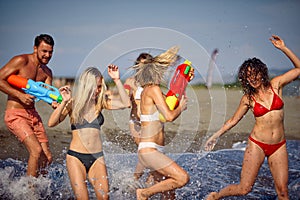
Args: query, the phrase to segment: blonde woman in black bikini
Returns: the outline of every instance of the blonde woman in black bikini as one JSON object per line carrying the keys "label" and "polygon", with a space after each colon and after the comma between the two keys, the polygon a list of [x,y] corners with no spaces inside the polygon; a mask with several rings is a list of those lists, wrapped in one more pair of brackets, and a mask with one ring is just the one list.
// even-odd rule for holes
{"label": "blonde woman in black bikini", "polygon": [[225,123],[221,129],[208,139],[205,146],[207,150],[212,150],[215,145],[218,138],[237,124],[243,117],[249,109],[253,112],[256,121],[253,129],[250,134],[247,147],[245,151],[241,174],[241,180],[239,184],[230,185],[218,192],[212,192],[207,199],[218,199],[227,196],[245,195],[250,192],[257,176],[260,168],[264,161],[265,157],[267,157],[269,165],[274,181],[278,199],[289,199],[287,186],[288,180],[288,156],[287,154],[283,120],[284,116],[282,96],[282,90],[285,85],[291,82],[300,75],[300,60],[290,49],[285,46],[284,42],[280,37],[273,35],[270,39],[273,45],[284,53],[291,61],[294,64],[295,68],[279,76],[275,77],[269,82],[267,66],[258,59],[254,58],[248,60],[243,63],[239,70],[239,79],[243,88],[244,94],[234,115]]}
{"label": "blonde woman in black bikini", "polygon": [[49,119],[48,124],[50,127],[55,126],[61,122],[69,115],[71,120],[72,140],[67,155],[66,160],[67,168],[72,188],[77,199],[88,199],[88,192],[86,180],[88,178],[94,189],[97,199],[109,199],[109,187],[106,167],[102,149],[102,144],[100,136],[100,132],[101,126],[104,122],[104,118],[101,112],[104,109],[120,109],[130,107],[130,100],[120,80],[118,67],[114,65],[110,65],[108,68],[108,73],[117,86],[120,98],[106,95],[106,87],[103,76],[97,68],[91,67],[87,68],[81,75],[78,82],[74,98],[71,99],[71,92],[69,87],[67,85],[59,89],[63,97],[63,101],[53,112]]}
{"label": "blonde woman in black bikini", "polygon": [[184,186],[189,180],[189,176],[186,171],[163,153],[164,141],[164,128],[163,123],[160,122],[159,117],[159,113],[162,113],[167,121],[173,121],[179,116],[182,111],[186,109],[187,104],[187,100],[184,98],[181,99],[179,105],[175,110],[171,111],[165,102],[165,98],[159,86],[162,80],[163,75],[167,68],[175,62],[178,58],[177,53],[179,48],[172,48],[167,51],[153,58],[147,59],[132,68],[137,69],[137,71],[134,77],[137,82],[143,87],[143,91],[141,97],[140,107],[141,111],[140,119],[141,123],[141,137],[139,142],[138,151],[139,162],[144,166],[156,172],[156,176],[160,175],[160,180],[156,178],[155,184],[147,188],[136,189],[137,199],[139,200],[143,200],[157,193],[162,193],[164,199],[175,199],[175,189]]}

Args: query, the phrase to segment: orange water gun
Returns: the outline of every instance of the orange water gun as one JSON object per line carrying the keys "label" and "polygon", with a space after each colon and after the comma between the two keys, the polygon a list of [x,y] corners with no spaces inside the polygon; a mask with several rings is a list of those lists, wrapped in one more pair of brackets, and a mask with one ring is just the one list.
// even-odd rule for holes
{"label": "orange water gun", "polygon": [[7,80],[9,84],[16,87],[21,89],[26,93],[32,95],[36,97],[36,101],[42,100],[50,104],[54,101],[61,103],[62,101],[62,97],[60,94],[58,89],[45,83],[41,82],[36,82],[30,79],[27,79],[17,75],[10,75]]}
{"label": "orange water gun", "polygon": [[[177,68],[171,80],[169,90],[166,95],[166,102],[170,110],[174,110],[178,105],[180,100],[185,92],[186,87],[188,83],[192,80],[193,76],[192,71],[195,70],[191,67],[191,63],[189,60],[185,60],[184,63],[180,64]],[[159,117],[160,121],[164,122],[166,121],[163,115],[161,113]]]}

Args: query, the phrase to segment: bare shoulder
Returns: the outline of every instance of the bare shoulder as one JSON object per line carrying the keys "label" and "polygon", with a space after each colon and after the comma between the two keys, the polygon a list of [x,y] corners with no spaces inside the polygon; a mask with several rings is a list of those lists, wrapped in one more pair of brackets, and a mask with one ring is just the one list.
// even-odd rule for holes
{"label": "bare shoulder", "polygon": [[280,85],[281,77],[283,75],[279,75],[279,76],[274,77],[270,82],[272,88],[277,91],[280,89]]}
{"label": "bare shoulder", "polygon": [[300,68],[293,68],[286,72],[273,78],[271,81],[271,84],[273,88],[277,88],[278,90],[282,90],[283,87],[287,84],[293,81],[300,76]]}
{"label": "bare shoulder", "polygon": [[143,93],[148,94],[146,95],[154,98],[160,95],[162,95],[162,92],[159,86],[157,85],[149,85],[151,86],[144,87]]}
{"label": "bare shoulder", "polygon": [[11,68],[13,66],[17,68],[18,67],[20,68],[25,66],[29,63],[30,59],[29,57],[31,56],[28,54],[21,54],[23,55],[18,55],[13,57],[9,62],[8,65],[10,65]]}
{"label": "bare shoulder", "polygon": [[157,85],[151,85],[144,87],[144,91],[159,92],[161,92],[161,90],[159,86]]}
{"label": "bare shoulder", "polygon": [[249,95],[244,94],[241,99],[240,103],[244,105],[249,106],[250,104],[250,100],[248,96]]}
{"label": "bare shoulder", "polygon": [[4,65],[0,70],[1,72],[1,76],[2,78],[6,78],[8,76],[12,74],[19,74],[22,69],[29,63],[29,56],[26,54],[22,55],[15,56],[9,60],[9,62]]}
{"label": "bare shoulder", "polygon": [[48,66],[45,65],[41,66],[41,67],[46,75],[52,77],[52,71]]}

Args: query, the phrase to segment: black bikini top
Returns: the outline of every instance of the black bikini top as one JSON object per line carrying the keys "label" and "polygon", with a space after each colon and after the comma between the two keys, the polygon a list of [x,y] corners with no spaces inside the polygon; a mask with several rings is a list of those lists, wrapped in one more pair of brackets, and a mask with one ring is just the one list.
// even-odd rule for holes
{"label": "black bikini top", "polygon": [[104,122],[104,118],[101,112],[100,112],[97,118],[95,118],[92,122],[88,122],[85,118],[83,121],[83,123],[81,123],[71,124],[71,130],[75,130],[85,128],[95,128],[100,130],[101,124],[102,126]]}

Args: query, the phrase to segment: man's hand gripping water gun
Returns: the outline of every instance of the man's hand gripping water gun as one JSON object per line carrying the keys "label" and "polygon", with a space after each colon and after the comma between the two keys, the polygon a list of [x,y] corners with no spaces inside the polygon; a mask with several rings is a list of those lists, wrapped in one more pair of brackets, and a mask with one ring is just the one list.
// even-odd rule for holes
{"label": "man's hand gripping water gun", "polygon": [[[193,79],[194,75],[194,70],[191,66],[191,62],[185,59],[184,63],[179,65],[176,70],[174,74],[170,83],[170,88],[166,95],[166,102],[170,110],[174,110],[178,105],[180,100],[185,92],[186,87],[188,83],[189,82]],[[161,113],[159,116],[161,122],[166,122],[165,118]]]}
{"label": "man's hand gripping water gun", "polygon": [[53,101],[60,103],[62,102],[62,97],[58,89],[45,83],[41,82],[36,82],[30,79],[27,79],[17,75],[10,75],[7,80],[9,84],[21,89],[26,93],[32,95],[36,97],[36,101],[42,100],[48,103],[48,104],[52,104]]}

